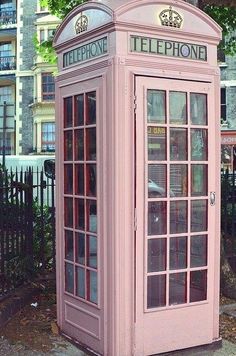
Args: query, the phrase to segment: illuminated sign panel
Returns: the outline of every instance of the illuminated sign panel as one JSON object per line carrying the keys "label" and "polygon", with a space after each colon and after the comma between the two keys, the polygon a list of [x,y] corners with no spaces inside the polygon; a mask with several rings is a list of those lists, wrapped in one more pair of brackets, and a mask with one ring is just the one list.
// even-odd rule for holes
{"label": "illuminated sign panel", "polygon": [[203,61],[207,61],[207,47],[202,45],[193,44],[173,41],[148,37],[144,37],[132,35],[130,38],[130,48],[131,52],[134,52],[158,55],[188,59]]}
{"label": "illuminated sign panel", "polygon": [[104,37],[76,48],[70,51],[65,53],[63,56],[63,66],[64,68],[74,64],[86,61],[103,55],[107,53],[108,53],[108,42],[107,37]]}

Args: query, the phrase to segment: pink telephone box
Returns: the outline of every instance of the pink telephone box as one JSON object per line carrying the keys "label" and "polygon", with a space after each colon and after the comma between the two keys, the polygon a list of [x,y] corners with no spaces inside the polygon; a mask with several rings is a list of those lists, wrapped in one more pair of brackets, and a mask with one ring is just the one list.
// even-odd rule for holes
{"label": "pink telephone box", "polygon": [[94,353],[109,356],[145,356],[214,343],[219,340],[218,314],[219,310],[220,192],[219,70],[217,66],[217,48],[221,35],[220,27],[200,10],[181,0],[98,0],[88,2],[72,11],[64,20],[55,36],[55,46],[59,60],[59,73],[56,80],[57,142],[57,264],[58,322],[63,333]]}

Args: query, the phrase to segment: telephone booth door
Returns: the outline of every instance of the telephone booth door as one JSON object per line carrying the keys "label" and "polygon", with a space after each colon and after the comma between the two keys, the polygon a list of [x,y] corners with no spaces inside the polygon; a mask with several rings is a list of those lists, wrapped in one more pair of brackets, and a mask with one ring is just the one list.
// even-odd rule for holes
{"label": "telephone booth door", "polygon": [[213,339],[214,299],[215,277],[214,273],[215,239],[215,199],[220,199],[216,194],[216,167],[218,144],[216,137],[213,108],[214,106],[213,83],[154,78],[136,77],[136,100],[137,104],[136,119],[136,157],[137,167],[136,178],[137,222],[136,245],[136,355],[147,355],[185,348],[198,345],[211,343]]}

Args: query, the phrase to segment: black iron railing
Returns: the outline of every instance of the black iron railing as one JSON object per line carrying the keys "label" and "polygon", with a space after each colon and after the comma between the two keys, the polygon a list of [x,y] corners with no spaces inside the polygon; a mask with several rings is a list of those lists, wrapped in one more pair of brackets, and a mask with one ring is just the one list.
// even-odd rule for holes
{"label": "black iron railing", "polygon": [[16,56],[3,56],[5,57],[0,57],[0,71],[9,70],[15,70],[16,68]]}
{"label": "black iron railing", "polygon": [[0,26],[5,25],[5,26],[8,25],[15,24],[17,23],[17,19],[16,12],[15,10],[3,10],[1,11],[0,12]]}
{"label": "black iron railing", "polygon": [[49,268],[54,270],[55,264],[55,233],[54,180],[46,178],[43,171],[39,171],[33,172],[30,168],[26,171],[14,172],[0,169],[0,300],[11,290],[34,277],[38,272]]}

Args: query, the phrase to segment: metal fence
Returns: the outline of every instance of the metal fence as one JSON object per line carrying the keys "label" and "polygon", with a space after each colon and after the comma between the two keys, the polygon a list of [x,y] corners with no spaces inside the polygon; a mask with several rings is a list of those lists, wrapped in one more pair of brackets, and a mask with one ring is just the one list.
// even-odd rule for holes
{"label": "metal fence", "polygon": [[47,268],[55,269],[55,216],[54,193],[55,187],[54,180],[46,178],[43,171],[33,171],[30,168],[25,171],[9,171],[0,169],[0,299],[13,289],[32,278],[36,273]]}
{"label": "metal fence", "polygon": [[221,172],[221,225],[222,239],[224,246],[225,252],[232,267],[236,272],[236,171],[231,173],[227,170]]}

